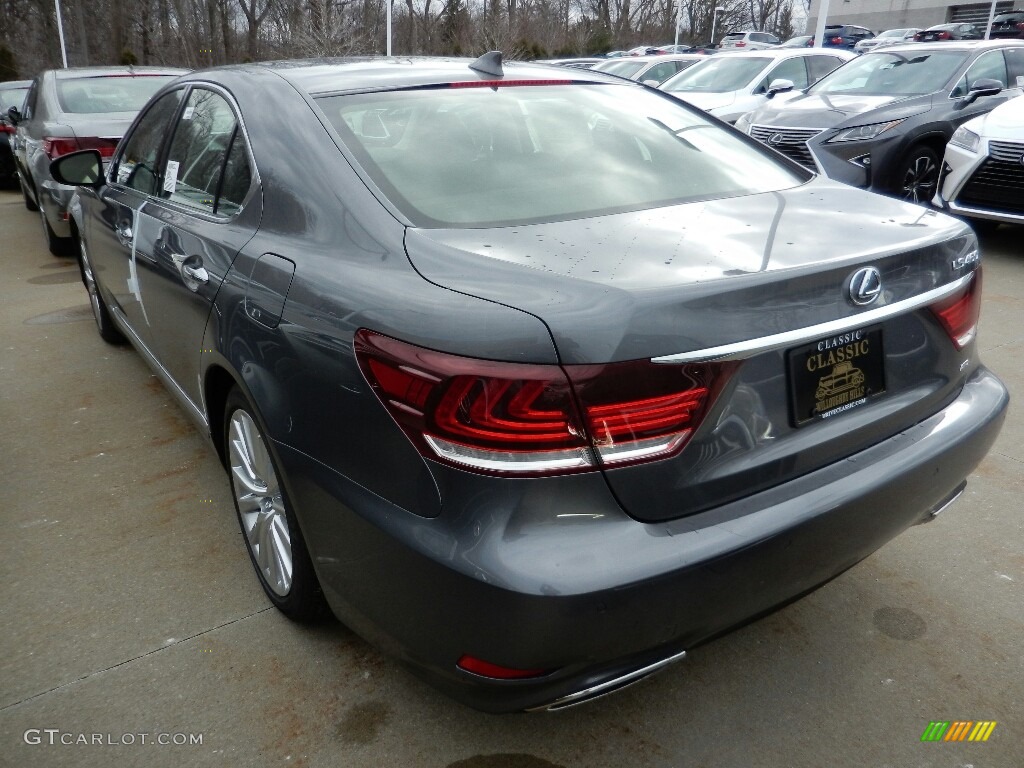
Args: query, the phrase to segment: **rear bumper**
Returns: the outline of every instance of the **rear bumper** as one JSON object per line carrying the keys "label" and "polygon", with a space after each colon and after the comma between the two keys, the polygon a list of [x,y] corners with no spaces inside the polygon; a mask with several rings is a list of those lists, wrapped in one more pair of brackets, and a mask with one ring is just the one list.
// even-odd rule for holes
{"label": "rear bumper", "polygon": [[[474,506],[475,492],[448,503],[439,518],[425,519],[392,506],[303,455],[278,444],[292,496],[323,587],[334,612],[354,629],[404,660],[437,687],[473,708],[497,712],[541,708],[595,686],[632,682],[631,674],[679,656],[680,652],[804,594],[849,568],[910,526],[927,519],[946,502],[985,455],[999,432],[1008,403],[1008,392],[993,374],[979,367],[951,405],[921,423],[843,461],[728,505],[665,523],[643,524],[625,516],[605,489],[584,485],[599,476],[578,476],[562,489],[550,484],[541,495],[531,491],[530,481],[508,481],[492,504]],[[460,670],[455,663],[464,654],[512,668],[553,670],[542,678],[495,682]],[[593,514],[558,513],[583,507]]]}

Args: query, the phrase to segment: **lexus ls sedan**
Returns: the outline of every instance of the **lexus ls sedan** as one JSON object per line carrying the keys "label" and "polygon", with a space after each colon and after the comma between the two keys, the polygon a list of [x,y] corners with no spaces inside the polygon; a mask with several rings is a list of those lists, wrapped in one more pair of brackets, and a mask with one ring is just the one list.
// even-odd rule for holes
{"label": "lexus ls sedan", "polygon": [[457,700],[493,712],[562,708],[611,692],[681,659],[697,644],[799,597],[854,565],[907,527],[930,519],[954,500],[998,433],[1009,398],[1004,387],[977,357],[982,262],[974,233],[957,219],[820,178],[695,108],[639,84],[590,71],[506,62],[494,51],[476,60],[387,58],[250,64],[193,73],[166,85],[143,109],[105,169],[95,149],[67,155],[51,164],[55,178],[79,188],[71,210],[82,275],[103,340],[129,339],[208,438],[226,468],[248,554],[269,601],[296,620],[332,612]]}

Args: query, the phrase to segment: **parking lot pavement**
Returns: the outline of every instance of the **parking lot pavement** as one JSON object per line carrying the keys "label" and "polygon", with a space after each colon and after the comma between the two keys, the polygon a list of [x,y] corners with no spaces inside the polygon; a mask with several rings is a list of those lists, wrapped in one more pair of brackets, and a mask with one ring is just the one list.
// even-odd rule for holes
{"label": "parking lot pavement", "polygon": [[[1024,733],[1024,417],[1015,401],[999,441],[954,506],[929,525],[916,527],[820,590],[776,614],[704,646],[655,678],[607,698],[557,714],[495,717],[476,713],[441,696],[336,622],[313,628],[295,626],[273,610],[261,592],[239,535],[225,474],[209,448],[134,351],[105,345],[97,336],[74,261],[52,258],[44,247],[38,215],[26,211],[18,194],[0,191],[0,457],[6,489],[0,519],[0,764],[15,766],[426,766],[440,768],[546,768],[553,766],[848,766],[1020,768]],[[984,241],[985,302],[980,341],[983,358],[1016,394],[1024,391],[1024,230],[1004,227]],[[996,721],[988,742],[921,743],[930,721]]]}

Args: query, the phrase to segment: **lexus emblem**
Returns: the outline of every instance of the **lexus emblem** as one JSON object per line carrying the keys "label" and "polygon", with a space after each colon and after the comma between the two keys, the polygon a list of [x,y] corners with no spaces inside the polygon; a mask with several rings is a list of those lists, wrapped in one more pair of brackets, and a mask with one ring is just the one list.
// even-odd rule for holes
{"label": "lexus emblem", "polygon": [[857,271],[850,280],[849,289],[850,300],[855,304],[861,306],[870,304],[876,300],[881,292],[881,277],[879,271],[873,267],[867,267]]}
{"label": "lexus emblem", "polygon": [[785,137],[780,133],[773,133],[766,139],[767,143],[774,146],[782,143]]}

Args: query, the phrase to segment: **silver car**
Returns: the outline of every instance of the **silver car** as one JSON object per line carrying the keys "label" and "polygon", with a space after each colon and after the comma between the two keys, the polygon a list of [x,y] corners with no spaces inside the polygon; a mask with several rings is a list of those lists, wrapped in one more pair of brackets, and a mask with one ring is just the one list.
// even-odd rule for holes
{"label": "silver car", "polygon": [[754,31],[730,31],[722,39],[720,45],[721,49],[760,50],[773,48],[781,44],[781,40],[771,33]]}
{"label": "silver car", "polygon": [[858,41],[853,50],[857,53],[862,53],[879,48],[907,42],[913,42],[916,34],[922,30],[919,28],[900,28],[883,31],[875,37]]}
{"label": "silver car", "polygon": [[636,81],[657,85],[693,65],[706,59],[706,56],[698,54],[668,54],[658,55],[616,58],[596,64],[592,69]]}
{"label": "silver car", "polygon": [[74,189],[54,182],[49,170],[50,162],[60,156],[84,149],[97,149],[105,161],[111,157],[119,140],[148,99],[167,82],[188,71],[184,69],[140,67],[104,67],[100,68],[77,68],[43,71],[33,80],[26,98],[24,112],[16,111],[17,137],[15,159],[26,208],[40,211],[44,233],[51,253],[64,256],[73,250],[67,207]]}

